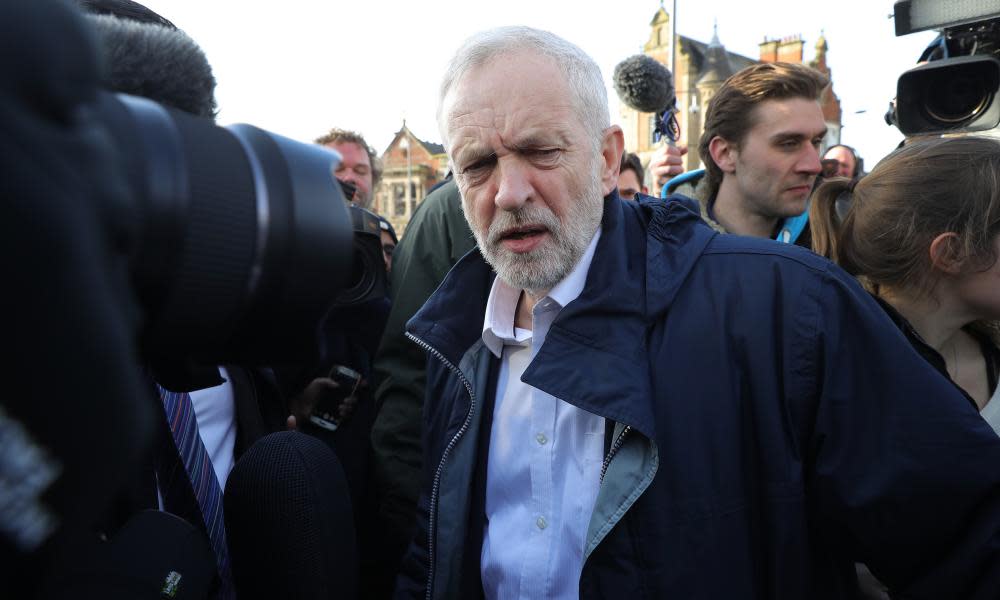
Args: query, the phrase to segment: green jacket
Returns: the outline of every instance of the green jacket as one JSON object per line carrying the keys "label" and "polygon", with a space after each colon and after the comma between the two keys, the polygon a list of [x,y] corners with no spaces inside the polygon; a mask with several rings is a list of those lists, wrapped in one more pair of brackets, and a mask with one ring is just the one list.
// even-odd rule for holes
{"label": "green jacket", "polygon": [[450,179],[433,191],[418,206],[394,254],[391,281],[393,304],[374,365],[376,382],[380,382],[375,395],[379,411],[372,430],[375,483],[380,501],[379,516],[384,527],[383,542],[385,558],[398,561],[412,537],[416,504],[422,484],[421,418],[424,397],[426,356],[422,349],[404,337],[405,325],[434,291],[454,264],[476,245],[461,208],[461,198],[455,182]]}

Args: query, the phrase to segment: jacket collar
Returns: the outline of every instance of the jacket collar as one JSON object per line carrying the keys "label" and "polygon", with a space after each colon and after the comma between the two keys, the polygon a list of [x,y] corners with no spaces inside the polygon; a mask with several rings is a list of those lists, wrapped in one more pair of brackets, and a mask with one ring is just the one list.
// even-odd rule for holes
{"label": "jacket collar", "polygon": [[[524,382],[588,411],[632,426],[649,437],[655,437],[646,342],[647,327],[665,314],[699,256],[715,233],[702,224],[686,203],[644,197],[639,203],[624,202],[613,192],[604,201],[601,236],[581,296],[561,310],[536,357],[523,375]],[[479,340],[486,303],[494,274],[477,250],[461,258],[429,300],[408,323],[407,332],[433,347],[454,365],[459,365],[462,355]]]}

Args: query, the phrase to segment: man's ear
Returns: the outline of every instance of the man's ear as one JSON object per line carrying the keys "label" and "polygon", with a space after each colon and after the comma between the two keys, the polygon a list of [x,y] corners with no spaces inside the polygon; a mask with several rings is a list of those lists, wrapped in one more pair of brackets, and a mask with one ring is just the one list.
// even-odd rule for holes
{"label": "man's ear", "polygon": [[624,145],[623,131],[618,125],[612,125],[604,130],[601,147],[601,174],[602,194],[606,196],[617,187],[619,173]]}
{"label": "man's ear", "polygon": [[935,237],[932,241],[928,250],[932,268],[941,272],[953,275],[961,274],[966,261],[961,255],[959,236],[953,232],[945,232]]}
{"label": "man's ear", "polygon": [[719,136],[715,136],[709,143],[709,150],[710,156],[723,173],[734,173],[736,162],[738,158],[738,149],[735,144]]}

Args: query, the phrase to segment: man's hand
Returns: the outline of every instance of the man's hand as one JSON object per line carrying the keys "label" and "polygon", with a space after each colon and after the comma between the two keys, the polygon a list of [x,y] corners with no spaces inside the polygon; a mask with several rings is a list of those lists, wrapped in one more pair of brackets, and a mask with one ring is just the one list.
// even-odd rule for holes
{"label": "man's hand", "polygon": [[687,146],[682,145],[678,146],[662,145],[651,158],[648,169],[650,173],[651,195],[658,198],[662,186],[673,177],[684,172],[682,156],[688,153]]}
{"label": "man's hand", "polygon": [[[331,400],[339,401],[334,409],[335,420],[339,423],[349,418],[353,413],[358,401],[355,393],[348,392],[346,398],[339,383],[327,377],[314,378],[301,393],[292,399],[289,406],[290,414],[286,420],[286,427],[290,430],[296,430],[298,425],[308,420],[318,405],[324,404],[329,405]],[[362,388],[367,385],[367,380],[361,380],[357,387]]]}

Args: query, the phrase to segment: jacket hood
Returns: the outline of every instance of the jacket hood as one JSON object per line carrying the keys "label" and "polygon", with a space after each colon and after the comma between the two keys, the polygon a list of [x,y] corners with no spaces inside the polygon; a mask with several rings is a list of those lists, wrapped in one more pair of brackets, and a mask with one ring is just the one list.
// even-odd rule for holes
{"label": "jacket hood", "polygon": [[[637,202],[623,202],[614,192],[605,198],[601,236],[580,297],[564,307],[548,332],[544,344],[521,378],[528,384],[592,412],[633,426],[652,438],[653,419],[649,403],[634,400],[649,397],[649,381],[645,345],[647,325],[666,312],[706,245],[716,234],[701,223],[690,200],[680,196],[665,200],[643,197]],[[431,346],[453,365],[459,365],[462,355],[481,338],[485,309],[494,273],[478,251],[472,251],[456,264],[437,290],[407,325],[407,332]],[[586,377],[566,376],[570,373],[586,373]]]}
{"label": "jacket hood", "polygon": [[712,218],[709,213],[709,207],[714,199],[709,196],[709,192],[708,179],[703,169],[699,177],[693,177],[689,180],[674,188],[674,194],[685,196],[692,199],[696,202],[699,214],[704,221],[712,228],[721,233],[727,233],[724,227]]}

